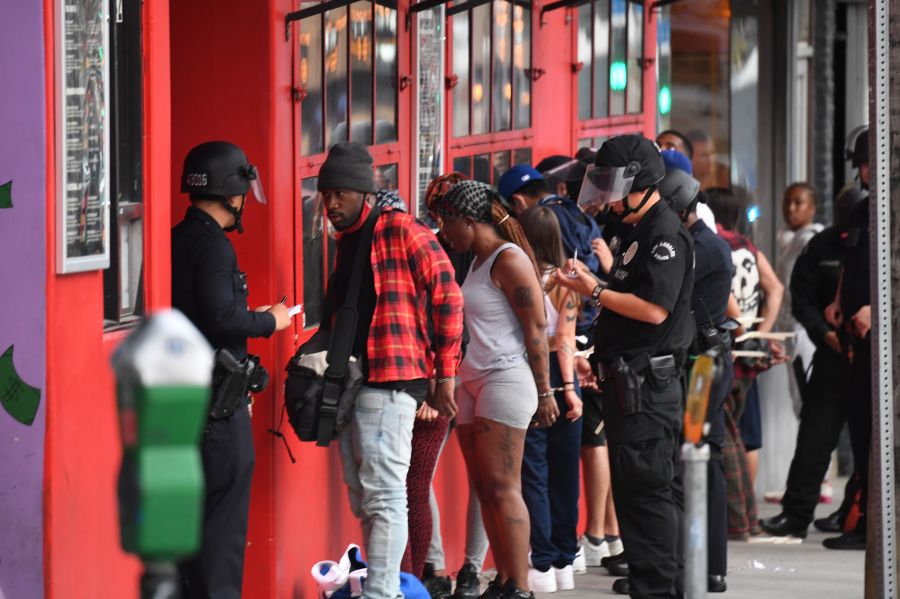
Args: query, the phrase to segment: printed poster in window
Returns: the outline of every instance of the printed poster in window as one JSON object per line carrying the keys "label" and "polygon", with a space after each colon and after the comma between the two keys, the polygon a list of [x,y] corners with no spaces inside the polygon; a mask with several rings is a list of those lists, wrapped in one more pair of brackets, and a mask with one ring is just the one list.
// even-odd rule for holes
{"label": "printed poster in window", "polygon": [[109,264],[109,165],[110,161],[108,0],[57,0],[57,17],[56,96],[58,127],[57,272],[66,273],[107,268]]}

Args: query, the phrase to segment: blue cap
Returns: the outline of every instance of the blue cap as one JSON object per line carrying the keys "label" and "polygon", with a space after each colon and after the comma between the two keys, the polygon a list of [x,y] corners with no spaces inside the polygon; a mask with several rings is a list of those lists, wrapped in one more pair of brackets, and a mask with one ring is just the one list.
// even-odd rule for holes
{"label": "blue cap", "polygon": [[498,189],[501,195],[507,200],[523,186],[533,180],[542,180],[545,178],[534,168],[528,164],[520,164],[512,167],[503,174],[499,180]]}
{"label": "blue cap", "polygon": [[679,170],[683,171],[689,175],[692,175],[692,164],[690,159],[684,154],[676,150],[665,150],[660,152],[667,171],[674,170]]}

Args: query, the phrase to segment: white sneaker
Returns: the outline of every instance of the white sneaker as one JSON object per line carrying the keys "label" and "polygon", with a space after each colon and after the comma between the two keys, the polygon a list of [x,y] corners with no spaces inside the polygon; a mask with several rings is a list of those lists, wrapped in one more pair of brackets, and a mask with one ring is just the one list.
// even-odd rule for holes
{"label": "white sneaker", "polygon": [[553,567],[552,569],[555,575],[557,589],[563,591],[574,590],[575,586],[574,581],[574,570],[573,565],[569,565],[561,569]]}
{"label": "white sneaker", "polygon": [[589,567],[597,567],[601,565],[601,560],[611,554],[609,546],[605,540],[598,545],[595,545],[588,540],[586,536],[582,536],[579,541],[580,546],[584,549],[585,564]]}
{"label": "white sneaker", "polygon": [[579,547],[572,565],[573,567],[573,573],[576,575],[581,575],[587,573],[587,567],[585,559],[585,551],[583,546],[579,546]]}
{"label": "white sneaker", "polygon": [[608,543],[609,555],[612,556],[618,555],[624,551],[624,547],[621,538],[620,538],[610,543]]}
{"label": "white sneaker", "polygon": [[531,590],[536,593],[552,593],[557,591],[557,580],[554,568],[551,568],[545,572],[540,571],[535,568],[529,568],[528,581]]}

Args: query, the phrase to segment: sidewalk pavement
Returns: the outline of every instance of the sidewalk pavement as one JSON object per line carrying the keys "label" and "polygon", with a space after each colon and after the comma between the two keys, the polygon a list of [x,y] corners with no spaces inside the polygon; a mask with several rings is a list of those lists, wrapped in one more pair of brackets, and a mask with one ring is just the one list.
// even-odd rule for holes
{"label": "sidewalk pavement", "polygon": [[[728,542],[728,592],[721,594],[709,594],[708,598],[739,599],[786,599],[859,598],[864,596],[864,551],[837,551],[825,549],[820,542],[829,536],[810,526],[808,537],[800,544],[774,544],[770,542]],[[611,592],[611,586],[615,578],[606,574],[605,568],[588,568],[588,573],[575,578],[576,590],[548,595],[536,595],[541,599],[594,599],[598,597],[624,597]],[[815,517],[827,517],[839,504],[838,488],[842,489],[844,480],[834,483],[835,491],[834,503],[827,505],[820,504]],[[770,505],[760,502],[759,507],[761,517],[768,517],[780,512],[780,505]]]}

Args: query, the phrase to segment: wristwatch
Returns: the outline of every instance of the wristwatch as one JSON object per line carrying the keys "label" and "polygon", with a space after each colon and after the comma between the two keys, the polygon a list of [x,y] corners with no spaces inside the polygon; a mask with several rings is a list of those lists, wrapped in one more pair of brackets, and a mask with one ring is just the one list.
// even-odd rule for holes
{"label": "wristwatch", "polygon": [[605,288],[602,284],[598,283],[593,290],[591,294],[591,299],[594,304],[599,307],[600,305],[600,296],[602,292]]}

